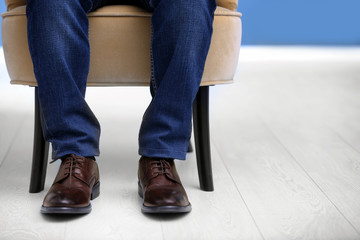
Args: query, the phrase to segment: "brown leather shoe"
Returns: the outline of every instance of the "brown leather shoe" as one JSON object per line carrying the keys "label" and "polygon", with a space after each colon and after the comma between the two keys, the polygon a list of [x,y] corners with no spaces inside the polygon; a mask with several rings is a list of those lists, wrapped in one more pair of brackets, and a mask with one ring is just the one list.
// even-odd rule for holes
{"label": "brown leather shoe", "polygon": [[184,188],[183,187],[175,167],[174,160],[172,159],[165,159],[141,157],[139,161],[139,165],[138,178],[139,176],[138,191],[139,195],[143,198],[143,204],[141,209],[143,213],[182,213],[191,211],[191,206]]}
{"label": "brown leather shoe", "polygon": [[78,156],[71,154],[61,159],[62,161],[58,173],[52,186],[45,197],[41,209],[41,213],[48,214],[82,214],[89,213],[91,210],[90,200],[94,199],[99,196],[100,192],[99,171],[96,161],[91,158]]}

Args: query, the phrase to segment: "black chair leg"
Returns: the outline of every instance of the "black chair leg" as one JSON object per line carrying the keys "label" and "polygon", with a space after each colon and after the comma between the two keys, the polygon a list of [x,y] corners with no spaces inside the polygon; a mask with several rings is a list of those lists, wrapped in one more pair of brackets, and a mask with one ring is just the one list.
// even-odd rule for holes
{"label": "black chair leg", "polygon": [[188,151],[188,153],[192,153],[193,152],[193,148],[191,142],[189,142],[187,153]]}
{"label": "black chair leg", "polygon": [[33,154],[32,165],[30,185],[29,193],[37,193],[43,190],[44,188],[46,174],[48,159],[49,143],[44,139],[42,130],[40,114],[40,109],[38,97],[38,89],[39,88],[35,87],[35,114],[34,135]]}
{"label": "black chair leg", "polygon": [[210,136],[209,133],[209,86],[204,86],[200,87],[194,102],[193,107],[193,117],[194,131],[195,145],[197,161],[199,178],[200,184],[200,188],[205,191],[214,191],[211,161]]}

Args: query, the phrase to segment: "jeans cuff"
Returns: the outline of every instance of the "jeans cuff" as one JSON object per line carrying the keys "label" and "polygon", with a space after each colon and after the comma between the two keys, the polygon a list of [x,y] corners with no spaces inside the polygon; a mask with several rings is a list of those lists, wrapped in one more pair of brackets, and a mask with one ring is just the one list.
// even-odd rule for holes
{"label": "jeans cuff", "polygon": [[186,160],[186,156],[187,152],[181,151],[176,151],[164,149],[159,149],[143,148],[139,148],[139,152],[138,150],[139,155],[148,157],[161,158],[171,158],[181,160]]}
{"label": "jeans cuff", "polygon": [[59,159],[65,155],[74,154],[78,156],[99,156],[100,152],[99,149],[93,150],[95,151],[85,152],[78,149],[69,149],[71,150],[61,151],[52,151],[52,159],[54,160]]}

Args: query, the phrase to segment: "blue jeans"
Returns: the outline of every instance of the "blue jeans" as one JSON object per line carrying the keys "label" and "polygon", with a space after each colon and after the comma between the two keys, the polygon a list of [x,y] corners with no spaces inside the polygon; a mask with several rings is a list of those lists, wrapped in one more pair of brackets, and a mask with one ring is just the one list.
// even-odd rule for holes
{"label": "blue jeans", "polygon": [[108,4],[126,4],[131,3],[142,7],[153,13],[151,20],[152,30],[151,53],[151,81],[150,88],[152,96],[152,100],[143,117],[139,135],[139,154],[148,157],[156,157],[185,159],[191,132],[192,104],[200,84],[212,34],[212,27],[214,12],[216,5],[216,0],[28,0],[27,7],[28,31],[28,40],[30,52],[34,67],[34,72],[37,80],[44,137],[47,141],[51,142],[53,150],[52,157],[56,159],[71,153],[83,156],[99,156],[100,124],[84,99],[90,60],[90,49],[88,35],[89,24],[87,13]]}

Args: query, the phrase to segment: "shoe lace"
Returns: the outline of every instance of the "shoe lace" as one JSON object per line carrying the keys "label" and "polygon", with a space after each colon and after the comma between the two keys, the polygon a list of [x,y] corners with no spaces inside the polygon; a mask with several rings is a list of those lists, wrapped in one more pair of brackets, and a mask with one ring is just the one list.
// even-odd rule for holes
{"label": "shoe lace", "polygon": [[[84,171],[87,165],[87,158],[75,155],[76,154],[71,154],[61,158],[62,162],[57,176],[55,180],[55,182],[65,181],[65,179],[69,179],[69,184],[71,185],[74,178],[83,182],[89,186],[87,174],[84,175]],[[58,160],[55,160],[50,163],[52,163]]]}
{"label": "shoe lace", "polygon": [[[74,170],[78,169],[82,169],[84,162],[82,158],[78,157],[75,155],[71,154],[61,159],[65,166],[64,169],[65,170],[63,174],[64,175],[68,175],[80,174]],[[56,159],[52,161],[51,160],[50,164],[53,163],[59,159]]]}
{"label": "shoe lace", "polygon": [[64,163],[66,166],[64,169],[64,175],[71,174],[69,175],[73,175],[80,174],[76,171],[74,170],[79,169],[81,170],[83,166],[84,162],[82,158],[78,158],[75,156],[69,156],[65,158]]}
{"label": "shoe lace", "polygon": [[165,159],[161,159],[159,160],[155,160],[151,162],[152,166],[152,169],[154,169],[154,174],[170,174],[170,169],[171,167],[169,161],[168,163]]}

